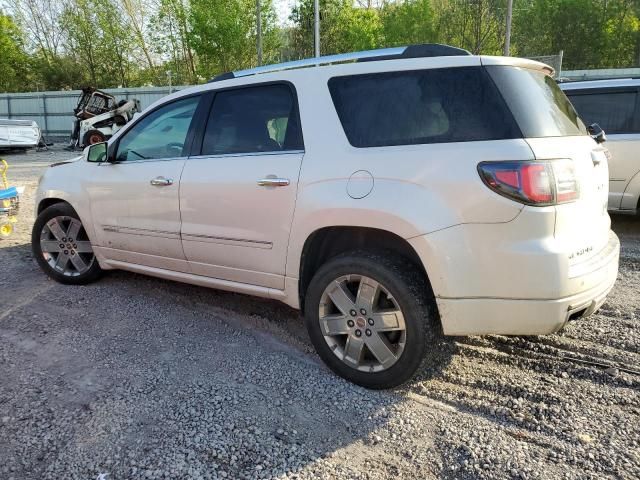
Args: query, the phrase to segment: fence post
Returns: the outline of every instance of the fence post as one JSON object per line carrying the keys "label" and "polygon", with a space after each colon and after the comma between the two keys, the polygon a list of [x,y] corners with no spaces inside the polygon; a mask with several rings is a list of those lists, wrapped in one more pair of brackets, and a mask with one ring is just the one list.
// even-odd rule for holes
{"label": "fence post", "polygon": [[11,110],[11,98],[8,94],[6,97],[7,103],[7,109],[8,119],[11,119],[12,115]]}
{"label": "fence post", "polygon": [[42,102],[44,119],[44,130],[48,136],[49,133],[48,122],[47,108],[46,103],[46,96],[43,92],[42,98]]}

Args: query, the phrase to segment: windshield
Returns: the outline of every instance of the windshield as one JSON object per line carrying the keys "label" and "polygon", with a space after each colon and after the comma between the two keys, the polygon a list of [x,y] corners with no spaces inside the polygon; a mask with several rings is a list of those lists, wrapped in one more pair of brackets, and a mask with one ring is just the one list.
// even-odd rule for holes
{"label": "windshield", "polygon": [[527,138],[569,136],[587,134],[585,126],[568,99],[552,78],[538,71],[510,66],[487,66],[487,70],[501,92],[523,134]]}

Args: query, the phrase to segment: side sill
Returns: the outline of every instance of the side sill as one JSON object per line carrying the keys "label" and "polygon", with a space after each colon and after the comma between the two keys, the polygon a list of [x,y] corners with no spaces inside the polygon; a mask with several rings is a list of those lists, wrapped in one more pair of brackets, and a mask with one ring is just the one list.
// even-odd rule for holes
{"label": "side sill", "polygon": [[195,285],[227,291],[282,301],[286,303],[286,296],[285,291],[242,283],[197,275],[135,264],[114,260],[105,260],[104,262],[107,268],[123,270],[164,279]]}

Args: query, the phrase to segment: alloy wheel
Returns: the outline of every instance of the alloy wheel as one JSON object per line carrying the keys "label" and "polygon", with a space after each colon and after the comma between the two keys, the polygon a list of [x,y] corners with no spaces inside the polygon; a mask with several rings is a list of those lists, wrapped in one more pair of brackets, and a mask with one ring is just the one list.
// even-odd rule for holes
{"label": "alloy wheel", "polygon": [[79,276],[87,272],[95,260],[95,256],[89,240],[82,224],[78,219],[67,216],[59,216],[51,219],[43,226],[40,236],[40,246],[44,259],[53,270],[69,277]]}
{"label": "alloy wheel", "polygon": [[398,361],[404,350],[406,342],[406,329],[405,320],[400,307],[387,288],[378,282],[368,277],[359,275],[345,275],[331,282],[325,289],[322,295],[319,308],[319,320],[322,333],[327,344],[338,358],[351,367],[363,372],[378,372],[388,369]]}

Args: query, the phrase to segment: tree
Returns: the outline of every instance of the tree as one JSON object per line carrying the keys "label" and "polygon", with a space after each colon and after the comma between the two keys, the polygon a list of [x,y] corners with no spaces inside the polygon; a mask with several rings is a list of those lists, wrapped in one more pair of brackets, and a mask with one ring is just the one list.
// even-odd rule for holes
{"label": "tree", "polygon": [[[321,22],[320,28],[321,40],[321,55],[328,55],[357,50],[364,50],[376,48],[383,43],[383,26],[380,16],[379,9],[374,7],[371,2],[367,2],[365,6],[355,6],[352,0],[325,0],[320,2]],[[290,19],[294,25],[291,34],[291,42],[301,58],[313,56],[313,44],[314,30],[313,21],[314,15],[313,0],[304,0],[293,9]]]}
{"label": "tree", "polygon": [[[218,73],[251,67],[257,65],[256,34],[256,13],[255,0],[192,0],[189,18],[189,38],[199,61],[198,72],[203,78],[208,78]],[[263,58],[265,63],[274,62],[278,56],[280,38],[276,26],[276,15],[270,0],[263,0],[261,4],[262,8]]]}
{"label": "tree", "polygon": [[0,53],[0,71],[3,73],[0,76],[0,91],[8,92],[19,91],[26,91],[28,87],[28,57],[24,50],[24,38],[21,30],[12,17],[4,14],[0,10]]}
{"label": "tree", "polygon": [[384,35],[384,43],[386,47],[404,45],[437,42],[438,36],[435,30],[435,15],[431,5],[431,0],[408,0],[401,2],[390,2],[385,4],[381,11]]}
{"label": "tree", "polygon": [[595,68],[632,66],[637,59],[636,51],[640,28],[638,17],[638,6],[634,12],[635,0],[531,0],[516,10],[514,21],[514,45],[518,55],[542,55],[564,51],[564,63],[567,68]]}
{"label": "tree", "polygon": [[150,27],[153,48],[153,52],[165,63],[163,68],[158,69],[156,79],[163,83],[163,76],[169,69],[177,82],[186,84],[197,82],[195,62],[189,27],[190,3],[185,0],[159,0],[155,7],[157,13],[151,18]]}
{"label": "tree", "polygon": [[151,56],[148,40],[147,23],[149,19],[148,10],[148,4],[141,0],[122,0],[122,4],[124,12],[128,19],[128,23],[133,31],[135,44],[142,52],[147,63],[147,67],[152,70],[155,69],[155,64]]}
{"label": "tree", "polygon": [[482,54],[497,55],[501,54],[504,44],[505,4],[504,0],[433,0],[433,8],[436,13],[435,30],[436,36],[440,42],[467,49],[475,54]]}
{"label": "tree", "polygon": [[65,48],[69,55],[76,58],[80,72],[87,72],[87,75],[78,74],[84,84],[88,83],[94,86],[108,87],[127,86],[130,75],[130,53],[132,45],[132,34],[125,20],[121,9],[111,0],[71,0],[66,6],[60,19],[61,25],[66,31]]}
{"label": "tree", "polygon": [[59,26],[58,21],[62,11],[62,2],[57,2],[53,0],[6,0],[12,12],[15,17],[25,30],[28,46],[35,50],[46,62],[50,63],[54,62],[60,53],[64,32]]}

